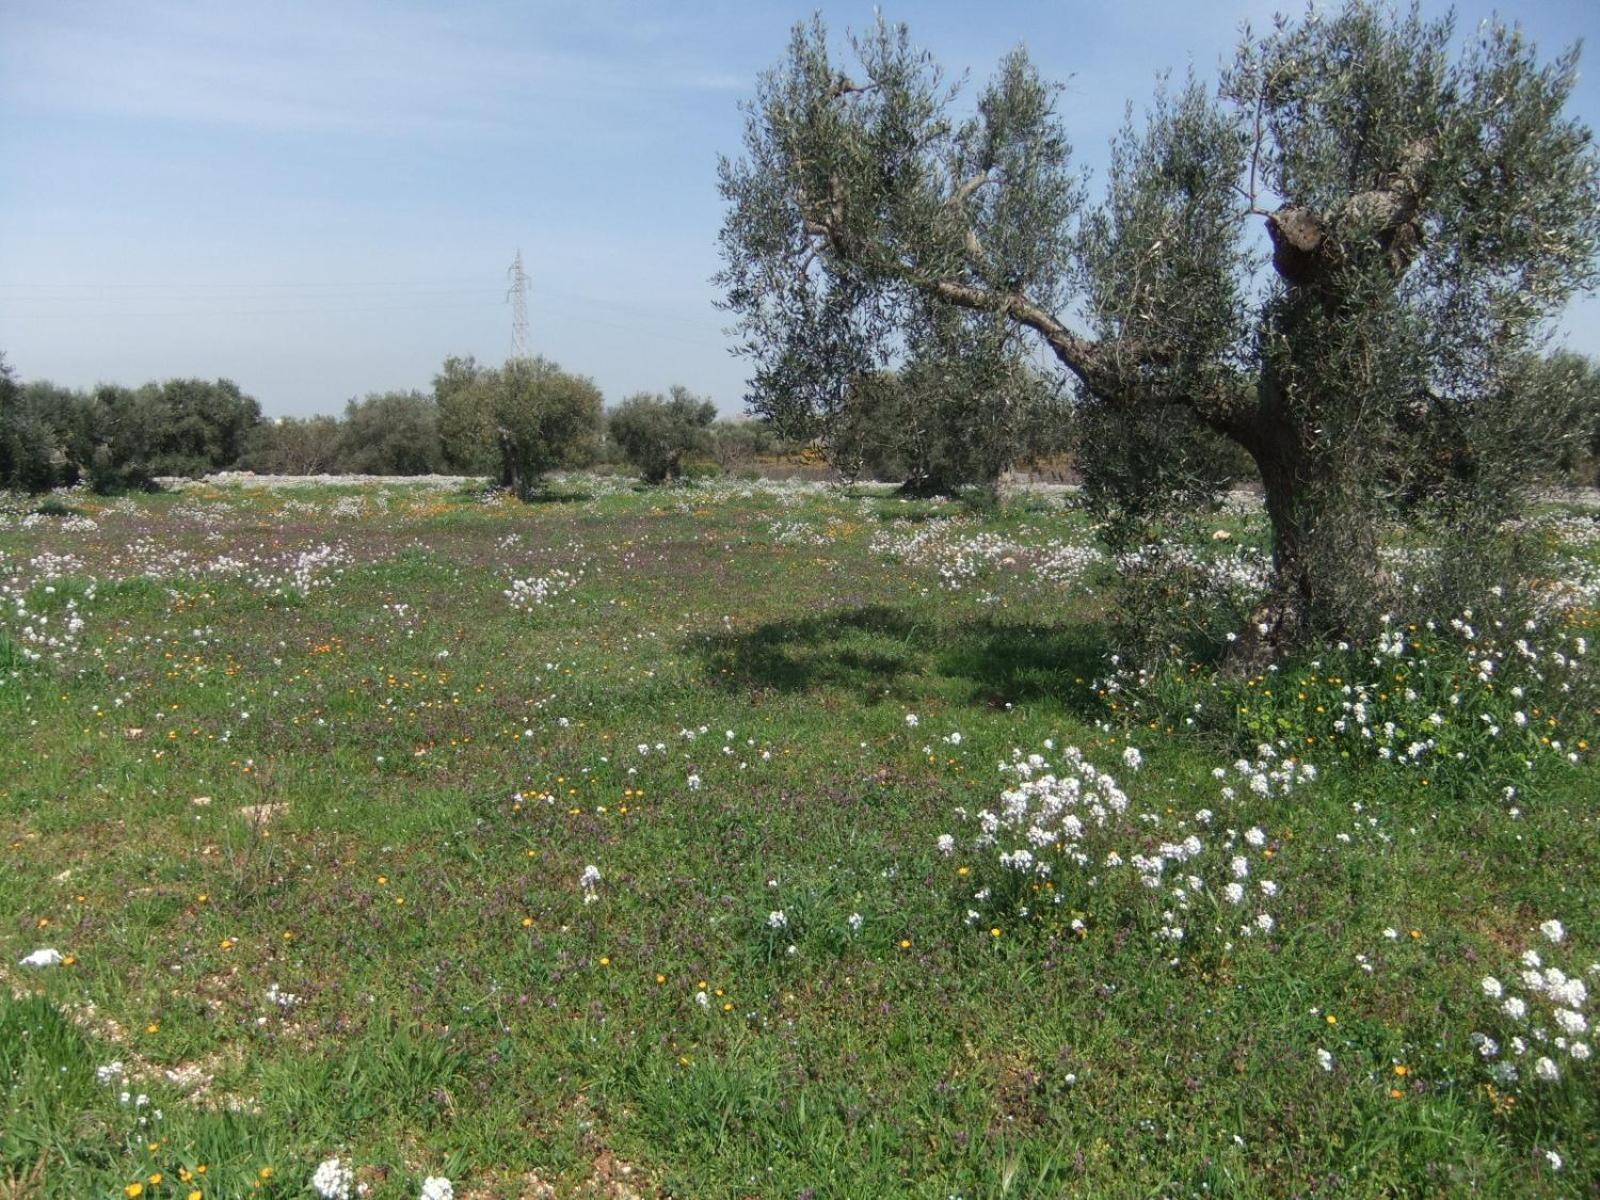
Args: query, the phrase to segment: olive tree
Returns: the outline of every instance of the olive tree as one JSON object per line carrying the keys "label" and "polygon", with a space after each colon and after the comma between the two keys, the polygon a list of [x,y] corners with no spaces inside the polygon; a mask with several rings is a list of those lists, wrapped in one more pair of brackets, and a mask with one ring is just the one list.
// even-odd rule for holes
{"label": "olive tree", "polygon": [[994,493],[1001,473],[1041,442],[1034,432],[1038,422],[1059,418],[1053,384],[1007,344],[1016,341],[1015,330],[991,319],[983,329],[957,312],[942,310],[931,313],[941,327],[922,339],[898,367],[856,376],[823,435],[831,463],[845,479],[869,478],[900,481],[903,495],[954,495],[964,491]]}
{"label": "olive tree", "polygon": [[472,474],[491,474],[499,465],[499,450],[493,408],[492,370],[479,365],[473,357],[448,356],[433,380],[433,394],[438,410],[438,427],[445,461],[454,470]]}
{"label": "olive tree", "polygon": [[1251,628],[1266,629],[1266,648],[1370,620],[1384,584],[1377,537],[1424,458],[1445,439],[1467,465],[1496,455],[1510,381],[1572,292],[1592,282],[1600,227],[1600,179],[1590,131],[1564,111],[1576,78],[1575,50],[1544,62],[1520,31],[1489,21],[1454,51],[1451,22],[1357,0],[1246,36],[1214,88],[1193,79],[1159,87],[1145,114],[1114,140],[1104,198],[1092,205],[1063,125],[1061,95],[1017,49],[968,106],[902,26],[879,23],[852,41],[854,66],[836,63],[820,20],[795,27],[786,56],[762,76],[746,112],[744,155],[721,162],[723,290],[753,364],[752,407],[768,415],[827,413],[859,378],[905,351],[930,305],[1005,322],[1039,339],[1073,383],[1088,429],[1143,438],[1142,466],[1108,495],[1131,510],[1161,502],[1173,490],[1168,465],[1190,482],[1207,477],[1182,451],[1200,431],[1247,454],[1263,488],[1273,539],[1274,589]]}
{"label": "olive tree", "polygon": [[716,417],[716,406],[709,400],[696,395],[679,385],[674,385],[667,396],[643,393],[626,398],[610,415],[608,425],[611,438],[647,483],[658,484],[683,476],[685,457],[698,452],[710,452],[710,428]]}
{"label": "olive tree", "polygon": [[490,373],[481,385],[490,389],[491,408],[500,449],[501,484],[523,498],[531,496],[546,473],[557,467],[584,465],[591,460],[597,446],[603,411],[603,396],[590,378],[563,371],[559,366],[541,357],[512,358],[499,371]]}
{"label": "olive tree", "polygon": [[438,426],[438,409],[431,395],[413,390],[372,393],[361,399],[349,399],[339,431],[336,454],[341,470],[358,474],[393,475],[419,475],[437,473],[444,464]]}

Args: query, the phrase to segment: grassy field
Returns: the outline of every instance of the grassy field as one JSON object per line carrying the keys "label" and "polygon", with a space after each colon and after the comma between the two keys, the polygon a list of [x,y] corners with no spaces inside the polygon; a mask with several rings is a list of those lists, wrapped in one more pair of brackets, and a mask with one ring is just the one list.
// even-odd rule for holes
{"label": "grassy field", "polygon": [[[452,1180],[455,1197],[799,1197],[1593,1195],[1600,1189],[1600,1110],[1587,1021],[1600,1012],[1600,854],[1586,648],[1594,522],[1566,516],[1572,597],[1533,631],[1474,615],[1245,681],[1192,671],[1141,681],[1108,662],[1109,564],[1064,496],[1018,495],[994,513],[802,486],[722,483],[655,492],[577,478],[540,504],[436,487],[195,488],[114,502],[68,496],[77,514],[37,516],[21,497],[0,506],[0,1198],[305,1196],[417,1197],[430,1177]],[[1196,556],[1241,578],[1258,569],[1261,520],[1232,510]]]}

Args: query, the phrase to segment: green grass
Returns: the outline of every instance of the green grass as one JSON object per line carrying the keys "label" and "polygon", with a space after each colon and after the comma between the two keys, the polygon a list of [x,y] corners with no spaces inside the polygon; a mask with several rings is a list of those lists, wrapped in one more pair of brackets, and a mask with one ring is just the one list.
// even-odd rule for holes
{"label": "green grass", "polygon": [[[459,1196],[636,1195],[795,1197],[1589,1195],[1600,1182],[1594,1066],[1570,1063],[1560,1084],[1488,1090],[1469,1033],[1485,1027],[1484,974],[1511,981],[1540,920],[1564,921],[1563,962],[1600,960],[1593,767],[1492,753],[1451,777],[1336,753],[1320,716],[1187,684],[1115,712],[1095,689],[1109,650],[1105,566],[1050,584],[1029,569],[1050,543],[1088,544],[1084,515],[1031,495],[989,514],[883,496],[722,484],[654,492],[580,479],[529,505],[421,489],[194,490],[103,505],[74,497],[97,530],[0,519],[0,526],[0,1045],[0,1196],[257,1196],[304,1197],[317,1162],[338,1154],[377,1197],[414,1197],[425,1175],[449,1175]],[[1062,905],[965,921],[975,884],[1002,877],[969,845],[944,858],[935,841],[1012,786],[996,765],[1050,739],[1116,774],[1140,807],[1178,819],[1208,805],[1227,823],[1268,829],[1280,896],[1270,937],[1198,936],[1173,965],[1138,886],[1061,879]],[[1211,771],[1249,753],[1266,711],[1322,776],[1290,794],[1222,801]],[[20,591],[32,612],[85,614],[75,645],[32,662],[10,598]],[[540,607],[513,609],[503,591],[558,569],[583,575]],[[886,541],[933,529],[968,556],[897,558]],[[295,577],[291,559],[327,544],[339,565]],[[38,970],[13,964],[47,945],[74,961]],[[578,879],[591,862],[603,878],[587,904]],[[1229,517],[1238,537],[1260,539],[1258,519]],[[1588,730],[1582,710],[1563,715],[1568,739]],[[1137,775],[1121,767],[1128,744],[1144,752]],[[71,555],[59,579],[38,557]],[[117,1060],[127,1083],[95,1079]]]}

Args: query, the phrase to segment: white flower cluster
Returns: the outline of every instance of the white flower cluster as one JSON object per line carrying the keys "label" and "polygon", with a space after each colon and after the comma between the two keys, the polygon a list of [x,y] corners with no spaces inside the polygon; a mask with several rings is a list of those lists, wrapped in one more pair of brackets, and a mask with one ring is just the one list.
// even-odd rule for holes
{"label": "white flower cluster", "polygon": [[581,580],[583,570],[573,573],[557,568],[542,576],[512,580],[510,586],[503,593],[511,607],[520,611],[527,611],[546,605],[556,596],[574,587]]}
{"label": "white flower cluster", "polygon": [[[1519,733],[1514,745],[1525,754],[1568,752],[1559,738],[1548,736],[1549,725],[1530,716],[1534,693],[1550,696],[1569,692],[1588,649],[1584,637],[1544,630],[1535,620],[1516,628],[1468,609],[1445,623],[1430,621],[1406,629],[1390,618],[1366,664],[1381,673],[1375,680],[1344,682],[1332,732],[1342,738],[1358,739],[1382,759],[1402,763],[1430,763],[1442,754],[1459,762],[1470,759],[1458,731],[1469,728],[1473,738],[1499,742]],[[1448,641],[1469,661],[1469,673],[1462,678],[1450,656],[1437,663],[1428,645]],[[1406,687],[1396,689],[1391,671],[1402,658],[1409,669]]]}
{"label": "white flower cluster", "polygon": [[[1491,1006],[1492,1026],[1500,1036],[1477,1029],[1469,1038],[1493,1080],[1503,1086],[1514,1085],[1528,1069],[1538,1082],[1556,1082],[1565,1069],[1579,1069],[1593,1058],[1591,1020],[1586,1010],[1591,994],[1583,976],[1600,981],[1600,962],[1590,963],[1582,974],[1574,966],[1570,973],[1545,959],[1558,951],[1528,948],[1505,979],[1486,974],[1478,984],[1483,997]],[[1542,921],[1537,932],[1554,948],[1566,944],[1566,928],[1558,919]]]}
{"label": "white flower cluster", "polygon": [[[85,625],[86,610],[76,597],[70,596],[56,608],[57,586],[48,582],[29,583],[20,571],[8,580],[0,582],[0,632],[5,634],[21,658],[28,662],[65,661],[80,649]],[[28,564],[37,581],[60,578],[48,572],[39,575],[40,558]],[[95,600],[96,585],[92,582],[82,594],[84,605]],[[30,595],[34,588],[38,589],[38,595]]]}
{"label": "white flower cluster", "polygon": [[158,543],[142,542],[136,546],[143,561],[136,573],[153,578],[210,577],[232,580],[265,595],[283,596],[294,594],[305,597],[316,588],[328,585],[355,561],[352,552],[342,544],[319,544],[297,550],[285,551],[275,546],[261,545],[252,552],[244,548],[206,560],[163,551]]}
{"label": "white flower cluster", "polygon": [[[768,529],[775,542],[786,545],[825,546],[831,542],[830,532],[837,532],[833,530],[827,532],[816,529],[813,523],[808,521],[793,520],[774,522]],[[831,527],[836,522],[830,522]]]}
{"label": "white flower cluster", "polygon": [[[1291,673],[1274,666],[1242,688],[1219,672],[1207,675],[1184,722],[1193,726],[1211,703],[1198,698],[1211,691],[1220,707],[1210,717],[1230,721],[1244,713],[1251,728],[1264,731],[1291,725],[1305,741],[1347,757],[1373,758],[1425,772],[1435,782],[1446,769],[1496,783],[1495,774],[1528,769],[1539,759],[1581,760],[1583,748],[1566,728],[1565,709],[1579,707],[1592,684],[1588,640],[1562,623],[1550,619],[1515,621],[1467,608],[1449,621],[1408,622],[1387,615],[1376,639],[1361,645],[1339,642],[1332,652]],[[1095,683],[1116,710],[1141,718],[1164,710],[1166,702],[1150,689],[1159,677],[1113,660],[1111,674]],[[1485,769],[1484,751],[1490,751],[1500,760]]]}
{"label": "white flower cluster", "polygon": [[[369,1185],[356,1186],[353,1167],[334,1155],[318,1164],[309,1182],[310,1189],[323,1200],[351,1200],[352,1195],[365,1195]],[[429,1176],[422,1182],[418,1200],[454,1200],[454,1188],[451,1180],[442,1176]]]}
{"label": "white flower cluster", "polygon": [[1211,775],[1222,784],[1221,796],[1224,801],[1233,801],[1238,798],[1241,786],[1247,795],[1259,798],[1288,795],[1299,785],[1314,782],[1318,776],[1316,766],[1281,756],[1275,747],[1262,742],[1256,748],[1256,759],[1237,759],[1229,769],[1220,767],[1214,768]]}
{"label": "white flower cluster", "polygon": [[[1270,934],[1278,924],[1270,909],[1282,892],[1278,880],[1264,876],[1274,850],[1267,833],[1259,827],[1231,828],[1208,808],[1186,817],[1172,817],[1163,805],[1135,806],[1116,778],[1091,764],[1076,747],[1067,747],[1058,770],[1039,755],[1013,751],[1013,761],[1000,767],[1016,784],[1002,792],[998,809],[977,812],[970,848],[1002,868],[998,883],[986,882],[971,897],[979,905],[1021,894],[1016,915],[1027,918],[1036,905],[1061,906],[1077,888],[1096,889],[1120,876],[1136,879],[1152,915],[1159,913],[1157,940],[1173,948],[1204,930],[1227,938]],[[1246,791],[1264,795],[1316,777],[1312,769],[1293,762],[1239,763],[1241,777],[1264,781]],[[940,853],[953,856],[959,843],[953,834],[938,838]],[[967,923],[981,922],[983,913],[972,908]],[[1011,886],[1019,875],[1029,882],[1023,889]],[[1138,761],[1136,751],[1125,759],[1130,767]]]}
{"label": "white flower cluster", "polygon": [[350,553],[341,546],[324,544],[309,548],[296,554],[288,563],[289,588],[302,595],[308,594],[314,587],[327,583],[332,577],[340,573],[352,560]]}
{"label": "white flower cluster", "polygon": [[594,904],[598,899],[597,885],[601,882],[601,872],[595,864],[587,864],[579,878],[579,886],[583,894],[585,905]]}
{"label": "white flower cluster", "polygon": [[337,1157],[332,1157],[320,1163],[312,1176],[310,1187],[324,1200],[350,1200],[354,1181],[352,1168]]}
{"label": "white flower cluster", "polygon": [[1212,549],[1198,548],[1183,540],[1173,539],[1145,545],[1118,555],[1115,566],[1120,576],[1176,575],[1184,579],[1194,596],[1210,598],[1205,602],[1242,612],[1250,609],[1267,590],[1271,577],[1271,560],[1260,550],[1252,546],[1233,544],[1230,539],[1214,539]]}
{"label": "white flower cluster", "polygon": [[1016,538],[972,528],[973,523],[960,518],[926,522],[910,533],[881,533],[870,542],[871,552],[914,566],[926,567],[938,572],[940,589],[954,592],[1006,570],[1032,583],[1064,587],[1076,586],[1091,567],[1105,559],[1103,553],[1091,545],[1052,538],[1038,542],[1024,540],[1031,531],[1019,528]]}

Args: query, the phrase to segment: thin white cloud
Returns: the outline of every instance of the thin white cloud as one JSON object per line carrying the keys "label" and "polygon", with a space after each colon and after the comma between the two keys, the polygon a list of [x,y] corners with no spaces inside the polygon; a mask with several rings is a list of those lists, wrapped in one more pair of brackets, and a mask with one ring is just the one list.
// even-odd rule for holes
{"label": "thin white cloud", "polygon": [[564,124],[583,106],[628,107],[672,92],[729,90],[745,82],[690,60],[660,32],[647,37],[634,21],[591,30],[584,47],[574,46],[567,27],[554,37],[531,9],[505,13],[413,10],[397,5],[320,6],[300,3],[246,7],[159,3],[122,6],[56,4],[23,10],[8,17],[0,54],[0,89],[19,107],[105,116],[245,127],[271,132],[305,131],[406,136],[485,135]]}

